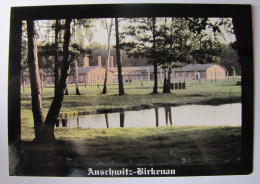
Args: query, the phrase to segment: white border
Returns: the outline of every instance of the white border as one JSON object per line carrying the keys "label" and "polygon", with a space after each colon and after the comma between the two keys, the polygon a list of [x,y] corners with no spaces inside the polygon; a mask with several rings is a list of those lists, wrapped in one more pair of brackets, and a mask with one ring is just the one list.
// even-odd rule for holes
{"label": "white border", "polygon": [[[31,183],[36,184],[60,184],[58,183],[69,184],[74,183],[81,184],[86,183],[90,184],[93,183],[97,184],[102,183],[109,183],[113,184],[122,183],[126,184],[131,183],[169,183],[169,182],[185,184],[207,184],[211,183],[216,184],[229,184],[233,183],[240,184],[244,183],[257,184],[260,180],[260,141],[260,128],[258,122],[260,119],[259,111],[260,103],[259,97],[260,91],[260,83],[258,79],[260,78],[260,64],[256,61],[260,61],[260,36],[256,33],[260,33],[260,26],[259,22],[260,14],[260,0],[165,0],[161,1],[157,0],[122,0],[118,1],[114,0],[90,0],[86,1],[82,0],[37,0],[10,0],[1,2],[0,8],[1,26],[1,32],[0,67],[0,183],[7,184],[27,184]],[[8,65],[9,43],[10,7],[15,6],[28,6],[45,5],[78,4],[107,4],[109,3],[185,3],[189,3],[224,4],[251,4],[253,7],[253,23],[254,51],[255,81],[255,125],[254,129],[255,133],[254,140],[255,138],[254,146],[254,171],[251,175],[239,176],[218,176],[196,177],[176,177],[154,178],[71,178],[67,177],[63,178],[53,177],[10,177],[8,173],[8,167],[7,122],[7,103],[8,81]]]}

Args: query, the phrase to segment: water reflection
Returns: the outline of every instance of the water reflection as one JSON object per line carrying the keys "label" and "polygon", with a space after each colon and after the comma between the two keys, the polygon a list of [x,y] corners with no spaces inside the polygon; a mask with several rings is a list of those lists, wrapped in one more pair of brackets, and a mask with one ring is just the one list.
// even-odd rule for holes
{"label": "water reflection", "polygon": [[166,125],[168,125],[168,119],[170,123],[171,126],[172,124],[172,118],[171,107],[167,106],[168,107],[164,107],[165,113]]}
{"label": "water reflection", "polygon": [[125,112],[120,112],[120,127],[124,127],[125,119]]}
{"label": "water reflection", "polygon": [[236,103],[234,104],[228,104],[216,106],[204,105],[192,105],[172,107],[168,106],[166,107],[134,111],[119,112],[115,113],[95,114],[77,116],[69,117],[65,114],[60,118],[59,122],[56,122],[56,127],[85,128],[107,128],[130,127],[135,127],[139,128],[144,127],[150,127],[169,126],[173,125],[173,121],[175,126],[195,126],[199,125],[214,126],[224,125],[235,126],[241,126],[241,103]]}
{"label": "water reflection", "polygon": [[156,123],[156,127],[160,126],[159,125],[159,117],[158,108],[153,108],[155,109],[155,113]]}
{"label": "water reflection", "polygon": [[109,126],[108,115],[109,114],[105,113],[105,117],[106,123],[107,128],[109,128]]}
{"label": "water reflection", "polygon": [[55,123],[56,127],[59,127],[59,119],[56,119]]}
{"label": "water reflection", "polygon": [[80,126],[79,121],[79,116],[77,116],[77,128],[81,127]]}

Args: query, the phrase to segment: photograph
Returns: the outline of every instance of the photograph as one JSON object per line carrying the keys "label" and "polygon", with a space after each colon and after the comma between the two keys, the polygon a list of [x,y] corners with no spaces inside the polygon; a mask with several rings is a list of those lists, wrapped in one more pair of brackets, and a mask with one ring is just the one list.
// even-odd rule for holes
{"label": "photograph", "polygon": [[161,177],[194,176],[247,175],[253,173],[254,105],[254,87],[252,9],[251,5],[225,4],[91,4],[83,5],[28,6],[10,7],[10,31],[8,81],[8,142],[9,176],[82,177]]}

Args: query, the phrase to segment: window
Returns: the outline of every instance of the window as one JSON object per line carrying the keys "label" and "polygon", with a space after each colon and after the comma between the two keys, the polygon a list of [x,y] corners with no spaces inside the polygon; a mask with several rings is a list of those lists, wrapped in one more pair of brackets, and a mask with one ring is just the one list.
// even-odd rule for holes
{"label": "window", "polygon": [[99,74],[98,76],[97,74],[97,80],[101,79],[100,78]]}

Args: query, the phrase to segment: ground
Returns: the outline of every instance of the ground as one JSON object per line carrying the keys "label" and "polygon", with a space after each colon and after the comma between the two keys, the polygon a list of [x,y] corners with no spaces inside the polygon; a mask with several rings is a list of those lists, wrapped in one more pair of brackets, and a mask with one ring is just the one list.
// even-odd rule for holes
{"label": "ground", "polygon": [[[234,127],[224,126],[214,127],[200,126],[182,127],[170,126],[151,128],[127,128],[93,129],[69,128],[56,128],[55,131],[57,142],[55,146],[40,146],[33,143],[32,141],[34,137],[33,122],[31,111],[29,86],[21,94],[22,145],[21,143],[22,157],[20,164],[20,169],[15,169],[14,173],[20,175],[54,175],[58,176],[71,175],[75,174],[74,169],[91,166],[103,167],[110,166],[120,167],[127,166],[165,166],[169,165],[180,166],[189,166],[223,164],[239,164],[241,160],[241,127]],[[152,90],[152,83],[145,83],[143,87],[140,83],[132,83],[130,86],[125,84],[126,96],[117,96],[117,85],[109,85],[108,95],[101,95],[102,87],[80,86],[81,96],[74,95],[75,89],[73,85],[70,85],[69,91],[71,95],[65,97],[61,113],[75,114],[84,112],[93,113],[101,110],[116,109],[129,109],[139,107],[160,106],[166,104],[184,104],[203,103],[218,104],[232,102],[239,102],[241,97],[241,86],[237,86],[235,81],[232,80],[228,81],[218,81],[214,83],[202,81],[198,82],[192,81],[187,83],[185,90],[175,90],[168,94],[162,94],[154,95],[150,94]],[[49,86],[43,89],[43,100],[44,114],[46,115],[49,106],[53,95],[53,88]],[[84,175],[84,169],[78,169],[76,173],[79,176]],[[160,85],[159,91],[162,90]]]}
{"label": "ground", "polygon": [[[181,166],[225,164],[239,164],[241,160],[241,144],[240,146],[241,134],[240,127],[180,127],[168,126],[170,127],[148,128],[137,129],[133,128],[121,128],[113,129],[91,130],[75,129],[68,131],[61,129],[55,132],[58,139],[56,146],[41,146],[35,145],[30,141],[23,141],[21,148],[23,155],[18,175],[39,175],[48,176],[55,175],[59,176],[68,175],[72,175],[75,170],[81,171],[80,176],[84,175],[86,167],[96,167],[100,168],[117,167],[127,167],[172,166]],[[72,138],[71,135],[78,135]]]}

